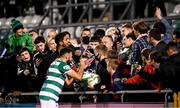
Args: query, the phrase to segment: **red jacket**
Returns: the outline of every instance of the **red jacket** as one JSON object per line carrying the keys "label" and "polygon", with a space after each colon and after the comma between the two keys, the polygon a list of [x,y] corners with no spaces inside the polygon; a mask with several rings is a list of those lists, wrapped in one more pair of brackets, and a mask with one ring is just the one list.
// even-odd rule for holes
{"label": "red jacket", "polygon": [[[142,74],[138,74],[130,78],[128,78],[125,82],[125,84],[138,84],[143,82],[148,79],[143,78],[141,75]],[[142,69],[143,74],[150,74],[148,75],[153,76],[155,72],[154,68],[150,65],[149,64],[145,64],[147,65],[143,68],[143,71]],[[159,81],[153,82],[154,81],[151,82],[150,80],[151,86],[155,89],[156,89],[160,90],[162,87],[161,83]]]}

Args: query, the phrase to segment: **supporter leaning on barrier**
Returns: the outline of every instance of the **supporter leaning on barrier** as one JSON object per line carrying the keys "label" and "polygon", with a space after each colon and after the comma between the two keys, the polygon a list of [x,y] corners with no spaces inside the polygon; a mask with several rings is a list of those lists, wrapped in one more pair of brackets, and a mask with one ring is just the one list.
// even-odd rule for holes
{"label": "supporter leaning on barrier", "polygon": [[[111,83],[109,87],[108,88],[109,91],[113,91],[114,92],[126,89],[124,86],[123,81],[122,83],[122,78],[126,77],[126,78],[130,76],[130,66],[126,65],[126,64],[122,59],[118,58],[117,51],[113,50],[111,50],[106,53],[108,53],[107,66],[108,73],[110,74],[111,78]],[[121,99],[120,100],[120,95],[114,94],[113,97],[113,101],[120,101]],[[113,55],[115,56],[112,56]]]}
{"label": "supporter leaning on barrier", "polygon": [[180,85],[179,87],[180,79],[179,81],[180,75],[180,52],[178,48],[176,43],[172,42],[171,41],[168,45],[167,43],[167,51],[166,49],[168,56],[168,60],[167,58],[166,62],[162,63],[164,64],[160,66],[162,79],[163,83],[167,85],[166,86],[170,88],[175,91],[179,91],[180,89]]}
{"label": "supporter leaning on barrier", "polygon": [[160,62],[159,58],[160,60],[161,55],[160,53],[156,51],[152,51],[151,49],[144,49],[141,54],[141,55],[143,62],[144,66],[139,68],[140,71],[135,75],[130,78],[124,78],[123,80],[124,84],[142,84],[140,83],[148,81],[147,82],[146,87],[143,88],[146,89],[156,89],[161,90],[162,88],[162,84],[161,84],[159,79],[157,78],[160,76],[157,76],[156,72],[158,69],[159,68],[158,65]]}
{"label": "supporter leaning on barrier", "polygon": [[[19,95],[23,92],[35,92],[35,86],[37,82],[36,81],[38,73],[37,74],[37,69],[35,67],[33,59],[33,54],[26,48],[21,48],[19,54],[21,59],[20,63],[19,61],[17,65],[18,67],[17,74],[17,78],[18,84],[16,86],[15,91],[14,89],[13,94],[14,92],[19,93]],[[22,103],[36,103],[37,101],[35,96],[22,96],[24,97],[19,97],[19,102]]]}
{"label": "supporter leaning on barrier", "polygon": [[104,92],[104,91],[108,89],[108,87],[110,84],[110,78],[109,74],[107,70],[107,65],[106,61],[107,57],[107,52],[108,50],[106,46],[101,44],[99,45],[95,48],[95,57],[98,62],[97,66],[96,73],[97,74],[100,76],[101,80],[99,84],[93,85],[95,86],[91,88],[95,88],[95,90],[99,90]]}
{"label": "supporter leaning on barrier", "polygon": [[[106,92],[108,91],[109,86],[111,82],[110,79],[111,81],[110,75],[107,70],[107,62],[106,64],[107,54],[108,48],[104,45],[101,44],[99,45],[95,48],[95,56],[97,57],[95,57],[98,62],[96,69],[96,74],[98,74],[99,75],[101,80],[100,83],[93,86],[88,86],[91,88],[99,91]],[[98,97],[98,101],[105,102],[109,101],[111,100],[109,96],[107,95],[103,95]]]}
{"label": "supporter leaning on barrier", "polygon": [[169,88],[174,92],[174,107],[177,108],[175,107],[180,107],[180,85],[179,87],[180,82],[179,77],[180,79],[180,52],[178,48],[176,43],[172,42],[170,42],[167,46],[167,51],[166,49],[168,56],[169,56],[167,61],[161,65],[160,66],[161,74],[160,72],[161,79],[164,85]]}
{"label": "supporter leaning on barrier", "polygon": [[35,39],[34,43],[36,47],[37,53],[34,54],[33,59],[34,62],[37,69],[38,76],[37,81],[38,79],[38,83],[36,84],[37,86],[37,90],[39,91],[42,85],[44,80],[45,80],[48,67],[49,67],[49,60],[50,56],[52,53],[52,51],[50,51],[45,41],[44,37],[40,36],[39,36]]}

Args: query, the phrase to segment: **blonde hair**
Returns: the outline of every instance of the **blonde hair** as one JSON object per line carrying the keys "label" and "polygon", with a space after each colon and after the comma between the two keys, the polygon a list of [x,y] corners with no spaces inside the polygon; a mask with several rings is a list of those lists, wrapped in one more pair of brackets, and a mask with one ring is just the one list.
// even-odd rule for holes
{"label": "blonde hair", "polygon": [[108,59],[107,67],[109,68],[110,67],[114,70],[116,70],[119,65],[118,59],[114,59],[110,58],[112,59]]}
{"label": "blonde hair", "polygon": [[108,51],[108,49],[105,45],[101,44],[99,45],[95,48],[98,53],[102,55],[106,55]]}

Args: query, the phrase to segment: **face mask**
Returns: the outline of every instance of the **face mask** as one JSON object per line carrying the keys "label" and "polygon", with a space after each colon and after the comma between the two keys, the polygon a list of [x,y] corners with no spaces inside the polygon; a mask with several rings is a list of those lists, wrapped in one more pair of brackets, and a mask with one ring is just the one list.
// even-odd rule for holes
{"label": "face mask", "polygon": [[82,42],[85,44],[89,44],[89,36],[86,36],[82,37]]}

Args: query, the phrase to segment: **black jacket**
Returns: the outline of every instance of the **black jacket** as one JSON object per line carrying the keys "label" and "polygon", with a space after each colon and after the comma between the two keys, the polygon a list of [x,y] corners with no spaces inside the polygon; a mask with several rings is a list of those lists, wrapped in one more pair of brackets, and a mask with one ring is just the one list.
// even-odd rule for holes
{"label": "black jacket", "polygon": [[162,75],[160,75],[163,82],[166,86],[174,91],[179,91],[180,89],[180,79],[179,81],[180,77],[180,53],[176,53],[178,54],[175,54],[169,57],[166,61],[166,62],[161,63],[160,66],[160,74]]}
{"label": "black jacket", "polygon": [[107,90],[111,83],[111,77],[107,70],[107,65],[105,59],[104,59],[100,61],[99,62],[97,65],[96,73],[100,76],[101,80],[100,83],[94,86],[96,90],[100,90],[100,87],[103,85],[107,86],[106,87]]}

